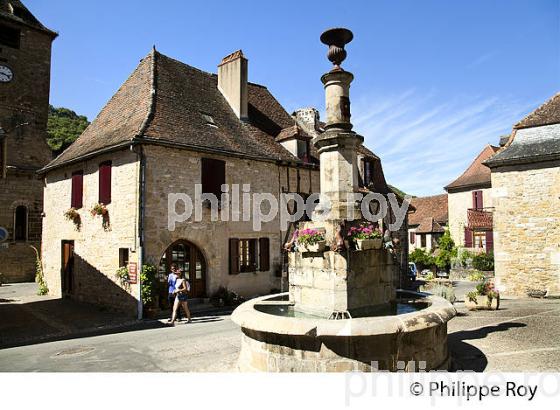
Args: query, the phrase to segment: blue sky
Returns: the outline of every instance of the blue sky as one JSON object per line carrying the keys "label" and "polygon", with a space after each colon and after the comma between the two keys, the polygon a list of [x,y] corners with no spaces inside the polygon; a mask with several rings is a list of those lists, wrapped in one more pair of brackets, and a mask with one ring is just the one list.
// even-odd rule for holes
{"label": "blue sky", "polygon": [[347,48],[349,55],[343,66],[355,75],[351,93],[354,129],[365,137],[367,146],[381,156],[387,181],[414,195],[429,195],[443,192],[442,187],[459,175],[487,143],[496,144],[499,136],[509,132],[513,124],[560,90],[560,0],[366,1],[195,1],[173,0],[160,1],[128,0],[111,1],[27,0],[26,5],[48,27],[61,33],[54,44],[51,103],[56,106],[65,106],[93,118],[154,44],[163,53],[204,70],[215,72],[219,59],[240,47],[249,59],[249,80],[266,85],[289,112],[299,107],[314,106],[324,111],[324,97],[320,76],[329,69],[325,47],[317,39],[322,31],[332,26],[346,26],[354,32],[354,40]]}

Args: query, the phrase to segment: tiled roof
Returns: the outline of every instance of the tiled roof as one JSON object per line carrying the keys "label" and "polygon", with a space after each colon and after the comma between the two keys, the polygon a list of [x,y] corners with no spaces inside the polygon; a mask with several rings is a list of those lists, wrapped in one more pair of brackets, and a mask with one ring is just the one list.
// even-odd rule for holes
{"label": "tiled roof", "polygon": [[488,144],[479,154],[462,175],[445,187],[447,191],[465,188],[471,189],[477,187],[490,186],[491,182],[491,176],[490,169],[482,163],[487,160],[495,154],[500,148]]}
{"label": "tiled roof", "polygon": [[58,34],[50,30],[40,23],[38,19],[29,11],[21,1],[17,0],[0,0],[0,18],[5,18],[13,22],[27,25],[46,32],[50,34],[54,37]]}
{"label": "tiled roof", "polygon": [[[262,159],[294,161],[300,161],[273,139],[283,130],[294,125],[294,120],[264,86],[248,83],[249,120],[245,122],[239,120],[217,87],[217,76],[200,70],[165,56],[154,50],[142,60],[135,70],[81,136],[66,150],[44,169],[50,169],[104,149],[125,144],[131,141],[174,143],[188,148],[207,150],[229,154],[235,154]],[[212,125],[207,122],[208,117],[212,118]]]}
{"label": "tiled roof", "polygon": [[291,139],[311,140],[312,138],[304,129],[297,124],[293,124],[295,125],[282,129],[275,139],[278,142],[280,142]]}
{"label": "tiled roof", "polygon": [[445,232],[445,230],[439,223],[435,221],[433,217],[427,217],[422,220],[420,224],[415,231],[417,233],[441,233]]}
{"label": "tiled roof", "polygon": [[515,125],[514,128],[518,129],[523,128],[540,126],[560,123],[560,93],[558,93]]}
{"label": "tiled roof", "polygon": [[560,93],[559,93],[515,125],[511,137],[504,148],[491,158],[484,163],[491,168],[507,165],[535,163],[560,159]]}
{"label": "tiled roof", "polygon": [[424,221],[430,218],[439,224],[447,224],[448,220],[448,199],[447,194],[442,194],[438,195],[425,197],[416,197],[411,199],[411,205],[415,208],[414,212],[409,212],[408,216],[409,218],[409,225],[414,226],[419,225]]}

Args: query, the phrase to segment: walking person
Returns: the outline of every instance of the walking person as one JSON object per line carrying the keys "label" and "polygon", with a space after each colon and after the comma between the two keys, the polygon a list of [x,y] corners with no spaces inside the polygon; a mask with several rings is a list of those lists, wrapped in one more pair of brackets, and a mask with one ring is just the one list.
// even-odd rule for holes
{"label": "walking person", "polygon": [[190,289],[190,286],[187,280],[183,277],[183,273],[181,270],[177,270],[176,274],[177,276],[174,292],[176,296],[173,307],[173,314],[171,320],[171,324],[174,324],[177,314],[182,306],[187,316],[187,323],[192,322],[190,311],[188,307],[187,297],[187,293]]}
{"label": "walking person", "polygon": [[[176,287],[177,275],[178,268],[176,264],[172,262],[171,267],[171,271],[169,274],[167,279],[168,283],[168,302],[169,302],[171,317],[174,309],[174,305],[176,297],[175,291]],[[177,313],[177,320],[180,321],[182,320],[180,308]],[[169,322],[172,320],[170,319],[167,321]]]}

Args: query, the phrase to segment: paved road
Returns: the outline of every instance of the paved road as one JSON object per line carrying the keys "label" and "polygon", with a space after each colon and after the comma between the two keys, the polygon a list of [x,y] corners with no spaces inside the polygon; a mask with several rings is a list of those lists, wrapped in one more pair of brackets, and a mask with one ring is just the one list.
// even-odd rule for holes
{"label": "paved road", "polygon": [[[0,371],[83,371],[102,372],[125,371],[133,372],[154,371],[234,371],[240,344],[240,331],[227,315],[196,318],[192,324],[179,324],[173,328],[162,325],[157,328],[31,345],[0,350]],[[448,323],[449,347],[457,369],[485,371],[560,371],[560,299],[545,300],[519,299],[515,300],[503,300],[499,311],[467,312],[461,302],[455,304],[460,314]],[[474,285],[461,282],[456,290],[458,301]]]}
{"label": "paved road", "polygon": [[180,323],[173,327],[162,326],[161,328],[144,330],[31,345],[0,350],[0,371],[21,371],[25,372],[36,371],[55,372],[59,371],[76,372],[118,372],[203,371],[221,372],[234,371],[240,344],[240,329],[226,316],[195,318],[191,324]]}

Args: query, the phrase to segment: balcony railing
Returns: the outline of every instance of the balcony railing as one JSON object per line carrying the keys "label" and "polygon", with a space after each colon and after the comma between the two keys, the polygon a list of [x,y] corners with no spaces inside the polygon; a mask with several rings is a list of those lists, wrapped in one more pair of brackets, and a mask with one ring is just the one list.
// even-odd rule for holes
{"label": "balcony railing", "polygon": [[468,228],[471,230],[493,230],[493,217],[492,212],[493,208],[485,208],[481,209],[467,209]]}

